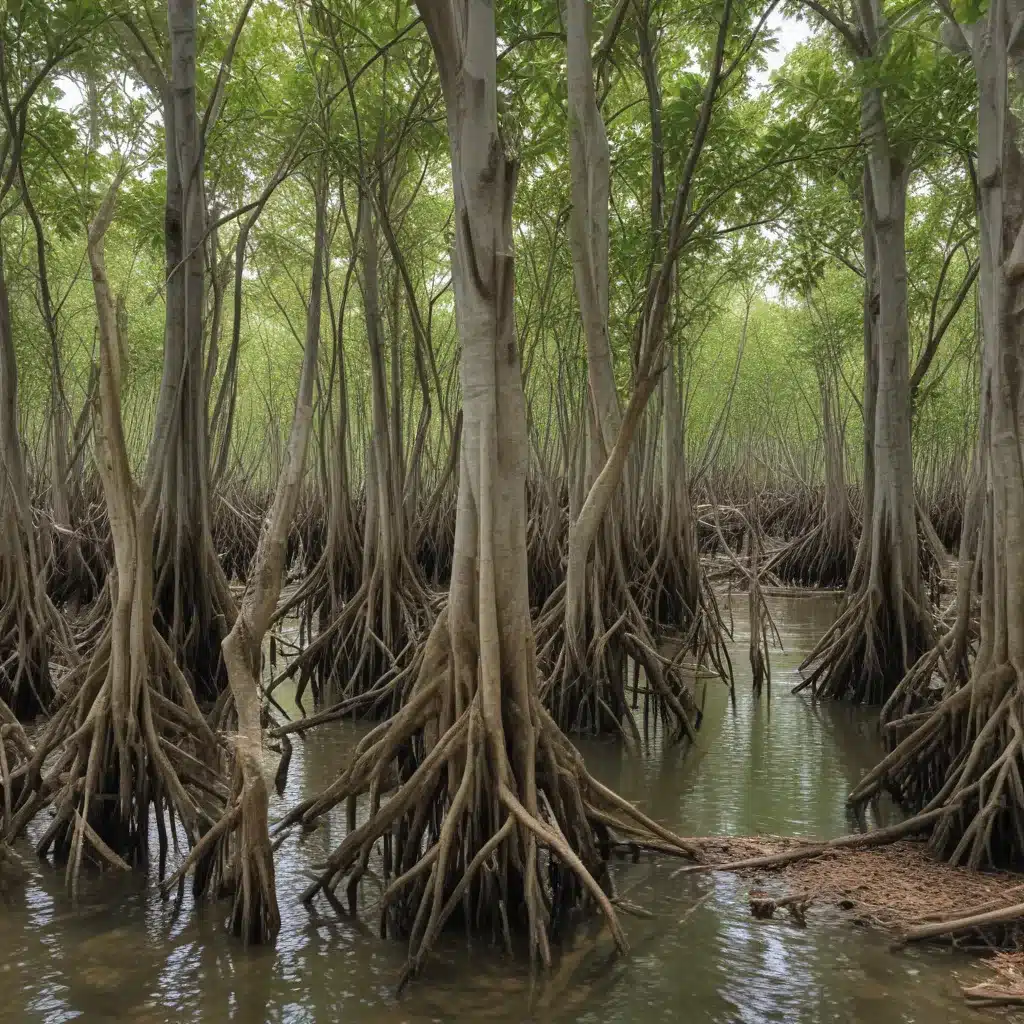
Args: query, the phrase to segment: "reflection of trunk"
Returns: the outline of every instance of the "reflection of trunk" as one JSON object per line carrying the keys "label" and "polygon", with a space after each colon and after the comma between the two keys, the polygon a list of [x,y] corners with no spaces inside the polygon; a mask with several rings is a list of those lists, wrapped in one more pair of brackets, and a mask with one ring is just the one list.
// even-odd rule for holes
{"label": "reflection of trunk", "polygon": [[[395,717],[362,740],[348,769],[322,799],[304,804],[288,819],[308,821],[349,797],[350,830],[304,898],[348,880],[351,901],[377,839],[384,837],[382,920],[389,933],[410,937],[409,974],[418,970],[449,916],[458,910],[469,929],[511,940],[511,927],[524,928],[531,954],[550,964],[550,936],[588,896],[602,909],[617,945],[626,945],[607,895],[607,847],[597,840],[605,831],[596,805],[627,817],[648,835],[657,828],[588,776],[580,758],[541,706],[527,590],[525,479],[528,454],[524,396],[513,314],[512,202],[516,173],[498,129],[494,7],[488,0],[424,0],[418,5],[437,56],[447,107],[455,204],[454,280],[464,412],[454,564],[448,605],[420,652],[420,669]],[[368,820],[355,824],[356,794],[372,793]],[[381,804],[378,787],[392,770],[398,777],[397,790]],[[684,851],[683,843],[658,829],[671,849]]]}
{"label": "reflection of trunk", "polygon": [[50,650],[49,635],[57,616],[44,592],[43,572],[32,518],[29,485],[18,427],[17,367],[2,249],[0,247],[0,698],[8,703],[19,718],[29,719],[49,707],[53,694],[49,666]]}
{"label": "reflection of trunk", "polygon": [[[1024,348],[1024,165],[1021,155],[1015,76],[1020,74],[1019,48],[1008,55],[1008,43],[1024,15],[1020,0],[990,5],[980,25],[955,34],[972,49],[979,90],[978,163],[980,246],[980,295],[983,331],[978,465],[984,487],[982,520],[977,540],[970,533],[972,516],[966,516],[960,557],[966,561],[964,578],[980,580],[980,636],[975,662],[967,679],[959,673],[966,617],[959,615],[956,624],[906,677],[887,709],[889,735],[899,744],[856,790],[853,800],[864,800],[884,785],[913,807],[947,808],[932,831],[931,846],[947,859],[975,867],[996,863],[1017,864],[1024,855],[1024,803],[1019,780],[1024,761],[1024,678],[1024,471],[1021,464],[1024,435],[1020,390]],[[946,695],[930,715],[894,718],[933,700],[929,687],[936,669],[946,669]],[[970,603],[970,591],[961,589],[958,600]],[[972,570],[970,551],[977,545],[977,557]]]}
{"label": "reflection of trunk", "polygon": [[[871,289],[866,305],[866,348],[870,343],[870,357],[866,362],[864,407],[866,428],[865,500],[863,534],[848,592],[847,608],[805,663],[815,665],[805,683],[822,695],[876,703],[886,700],[909,668],[930,645],[932,631],[919,560],[916,527],[912,457],[906,252],[905,247],[906,198],[910,167],[889,146],[881,89],[865,88],[862,98],[862,133],[869,142],[863,197],[866,280]],[[875,48],[883,48],[885,28],[878,10],[865,9],[873,19],[864,32],[884,34]]]}

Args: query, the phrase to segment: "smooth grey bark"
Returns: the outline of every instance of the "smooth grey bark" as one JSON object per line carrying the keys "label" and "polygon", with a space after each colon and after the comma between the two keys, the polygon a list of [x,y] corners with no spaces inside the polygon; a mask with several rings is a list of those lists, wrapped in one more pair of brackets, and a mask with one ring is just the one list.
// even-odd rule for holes
{"label": "smooth grey bark", "polygon": [[[385,929],[411,938],[406,978],[417,972],[451,914],[462,906],[469,928],[503,936],[511,949],[511,928],[523,929],[532,955],[550,965],[552,929],[587,898],[600,908],[618,948],[626,942],[607,894],[606,857],[596,839],[600,806],[658,836],[681,853],[689,848],[596,782],[541,705],[528,597],[525,487],[528,453],[525,402],[513,313],[514,282],[512,208],[517,168],[506,149],[498,121],[495,10],[490,0],[418,0],[436,57],[446,101],[455,207],[453,266],[464,416],[454,560],[448,603],[420,652],[420,666],[397,713],[360,743],[350,766],[328,792],[289,815],[285,822],[309,822],[342,800],[349,800],[351,828],[304,899],[347,880],[352,901],[372,848],[384,836]],[[370,792],[370,817],[360,826],[355,820],[355,796]],[[399,784],[385,803],[377,799],[384,776],[394,770]]]}
{"label": "smooth grey bark", "polygon": [[[1021,0],[996,0],[975,25],[957,25],[952,9],[942,4],[948,23],[943,34],[957,49],[970,53],[978,86],[979,278],[983,336],[980,382],[980,419],[976,466],[980,517],[973,514],[971,500],[961,543],[960,608],[953,625],[907,674],[883,714],[895,748],[862,782],[850,799],[859,804],[884,786],[912,807],[942,812],[931,831],[930,844],[944,858],[973,867],[1018,863],[1024,854],[1024,804],[1019,783],[1024,747],[1021,719],[1024,654],[1024,418],[1021,413],[1022,368],[1024,361],[1024,162],[1020,151],[1019,80],[1024,64],[1019,28],[1024,19]],[[965,635],[975,586],[980,605],[980,633],[973,665],[964,669]],[[937,672],[945,683],[937,705],[931,685]]]}
{"label": "smooth grey bark", "polygon": [[907,296],[906,205],[912,154],[909,148],[898,149],[890,140],[883,89],[869,76],[891,46],[891,33],[879,0],[861,0],[855,7],[855,28],[846,27],[854,56],[869,77],[861,91],[861,132],[866,151],[862,204],[865,251],[865,487],[863,531],[843,613],[804,663],[812,669],[805,681],[817,694],[882,704],[933,639],[918,550],[911,436],[911,401]]}

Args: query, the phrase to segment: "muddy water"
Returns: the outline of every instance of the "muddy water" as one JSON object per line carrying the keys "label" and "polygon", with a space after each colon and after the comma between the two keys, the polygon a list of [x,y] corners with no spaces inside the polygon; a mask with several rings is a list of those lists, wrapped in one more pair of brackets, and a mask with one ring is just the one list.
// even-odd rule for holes
{"label": "muddy water", "polygon": [[[973,981],[977,968],[942,951],[889,952],[884,938],[812,908],[808,928],[752,921],[746,908],[746,883],[732,876],[672,878],[673,864],[617,866],[619,890],[655,916],[624,920],[633,950],[629,961],[614,960],[607,935],[596,925],[577,935],[549,976],[531,981],[527,967],[451,936],[423,976],[400,1001],[392,993],[403,949],[375,937],[371,912],[368,927],[337,919],[322,905],[312,915],[295,901],[309,869],[342,834],[341,821],[331,821],[301,844],[290,838],[278,856],[278,882],[284,926],[275,951],[245,951],[222,932],[220,910],[161,902],[143,878],[93,881],[77,910],[67,903],[60,875],[28,859],[29,883],[9,894],[0,909],[0,1020],[5,1021],[282,1021],[422,1022],[433,1021],[727,1022],[866,1021],[877,1023],[990,1020],[964,1009],[957,980]],[[754,702],[749,695],[741,601],[736,604],[736,705],[731,706],[723,686],[709,688],[699,744],[686,752],[662,749],[656,741],[644,756],[631,755],[610,744],[585,744],[585,754],[594,772],[681,834],[772,833],[826,837],[849,831],[843,800],[851,785],[879,754],[870,713],[818,707],[788,693],[798,662],[835,615],[831,597],[771,598],[786,651],[773,653],[773,699]],[[341,724],[297,744],[286,803],[319,789],[331,779],[359,730]]]}

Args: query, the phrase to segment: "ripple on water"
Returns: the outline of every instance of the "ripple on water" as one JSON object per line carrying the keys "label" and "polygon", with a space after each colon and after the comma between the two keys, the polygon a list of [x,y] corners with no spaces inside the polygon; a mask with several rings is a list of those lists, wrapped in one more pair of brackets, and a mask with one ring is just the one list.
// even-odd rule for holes
{"label": "ripple on water", "polygon": [[[279,854],[277,872],[283,927],[275,950],[244,950],[223,933],[221,909],[193,907],[186,887],[180,905],[161,901],[146,880],[102,878],[85,887],[80,908],[69,907],[59,872],[33,865],[26,889],[12,895],[0,921],[0,1021],[170,1021],[309,1022],[330,1020],[424,1024],[435,1021],[686,1022],[915,1022],[987,1020],[961,1004],[954,970],[972,971],[969,963],[926,949],[892,955],[883,937],[838,921],[825,911],[813,911],[809,928],[753,921],[746,909],[746,882],[729,875],[672,877],[675,864],[616,865],[618,889],[657,916],[624,921],[634,954],[626,962],[615,957],[598,922],[580,928],[546,977],[531,978],[528,968],[456,936],[447,936],[423,979],[397,1002],[392,987],[404,958],[401,944],[376,940],[371,913],[367,928],[336,919],[321,905],[311,915],[294,898],[307,882],[306,871],[345,834],[340,814],[300,842],[289,840]],[[832,621],[837,603],[831,596],[769,598],[786,650],[772,652],[773,699],[756,702],[750,696],[745,599],[727,603],[734,617],[735,706],[723,684],[709,684],[699,741],[691,750],[664,749],[658,734],[642,757],[611,743],[580,743],[594,773],[683,835],[777,833],[826,837],[848,831],[845,794],[880,752],[872,711],[818,706],[789,694],[800,661]],[[330,782],[363,729],[343,722],[296,743],[287,793],[275,810],[318,791]]]}

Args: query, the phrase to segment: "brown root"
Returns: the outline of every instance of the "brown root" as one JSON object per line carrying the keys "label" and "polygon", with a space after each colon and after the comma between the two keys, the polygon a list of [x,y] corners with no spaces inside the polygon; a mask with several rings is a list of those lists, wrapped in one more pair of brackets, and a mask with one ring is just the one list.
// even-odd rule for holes
{"label": "brown root", "polygon": [[159,836],[159,875],[163,875],[177,819],[191,842],[217,817],[227,795],[217,773],[211,768],[216,742],[168,648],[152,624],[138,623],[139,629],[127,630],[129,604],[116,604],[117,613],[90,655],[61,687],[69,695],[37,737],[34,753],[21,767],[21,791],[4,835],[13,839],[46,808],[53,808],[54,816],[37,844],[37,852],[66,865],[66,879],[73,897],[77,895],[82,864],[87,861],[123,868],[149,864],[149,822],[154,818]]}
{"label": "brown root", "polygon": [[226,690],[227,680],[220,647],[238,612],[209,534],[193,538],[178,536],[172,519],[161,517],[158,525],[154,561],[155,580],[154,595],[154,618],[198,699],[205,703],[213,703]]}
{"label": "brown root", "polygon": [[24,785],[25,777],[24,766],[34,758],[34,750],[24,729],[6,703],[0,700],[0,785],[2,785],[2,805],[0,805],[0,831],[6,831],[12,819],[13,809],[20,797]]}
{"label": "brown root", "polygon": [[[526,721],[518,721],[516,743],[534,744],[534,779],[515,780],[508,771],[503,736],[495,732],[481,687],[456,716],[448,616],[445,611],[431,630],[420,671],[400,711],[363,738],[341,776],[327,791],[295,808],[278,827],[307,826],[342,802],[347,806],[349,831],[302,897],[307,903],[321,893],[340,909],[333,892],[344,882],[350,911],[354,914],[359,883],[366,875],[378,840],[382,841],[381,931],[409,941],[409,958],[403,982],[417,973],[446,923],[457,914],[468,929],[511,946],[513,928],[524,928],[532,956],[550,964],[550,944],[580,907],[592,904],[600,909],[619,949],[627,944],[611,903],[612,887],[607,868],[610,847],[622,837],[649,848],[694,857],[697,849],[658,826],[591,777],[578,754],[533,693]],[[361,797],[369,800],[369,818],[356,826],[356,805]],[[394,779],[398,785],[385,802],[380,798]]]}
{"label": "brown root", "polygon": [[1021,677],[1012,666],[1004,664],[976,670],[970,683],[950,693],[930,711],[916,713],[890,722],[888,730],[895,747],[864,779],[850,797],[851,805],[860,806],[882,790],[888,790],[901,804],[937,813],[929,846],[942,858],[974,868],[1020,863],[1024,858],[1024,694]]}
{"label": "brown root", "polygon": [[193,888],[198,898],[215,899],[228,895],[232,902],[227,927],[247,945],[271,944],[280,930],[280,914],[277,899],[273,853],[268,830],[268,792],[259,759],[245,748],[246,738],[237,736],[233,755],[232,790],[219,819],[197,842],[181,865],[161,886],[168,893],[190,870],[195,869]]}
{"label": "brown root", "polygon": [[0,698],[20,721],[27,722],[48,711],[53,703],[54,686],[51,674],[51,659],[60,651],[73,652],[63,620],[44,591],[42,566],[32,573],[28,555],[15,549],[9,542],[19,536],[11,521],[5,522],[0,510],[0,530],[11,532],[0,541]]}
{"label": "brown root", "polygon": [[905,589],[899,588],[899,598],[894,602],[873,580],[860,589],[854,590],[843,611],[801,666],[806,675],[793,693],[809,688],[814,696],[870,704],[883,704],[892,694],[911,666],[932,647],[934,632],[929,609],[922,607]]}
{"label": "brown root", "polygon": [[764,920],[773,920],[776,910],[786,910],[794,923],[802,927],[806,925],[806,913],[813,901],[811,894],[805,892],[784,896],[772,897],[762,891],[751,891],[749,895],[749,902],[752,915],[756,918]]}
{"label": "brown root", "polygon": [[401,559],[407,570],[389,576],[377,565],[331,623],[323,625],[317,637],[271,682],[270,691],[287,678],[297,678],[296,701],[300,705],[306,691],[311,685],[315,702],[320,703],[332,695],[342,702],[351,701],[349,712],[378,716],[390,713],[395,708],[390,698],[395,688],[387,684],[397,675],[401,675],[415,651],[417,639],[422,636],[435,617],[434,599],[425,588],[414,566]]}
{"label": "brown root", "polygon": [[846,520],[823,519],[809,531],[789,543],[769,559],[764,570],[778,577],[783,583],[802,586],[829,588],[840,588],[846,586],[853,568],[857,550],[852,513],[848,511]]}
{"label": "brown root", "polygon": [[[635,601],[626,591],[620,591],[621,603],[593,594],[585,601],[583,619],[576,631],[569,630],[566,615],[566,587],[556,590],[537,621],[538,659],[544,677],[539,695],[562,731],[620,735],[630,743],[641,737],[633,714],[643,696],[645,733],[652,717],[664,719],[674,742],[686,737],[694,741],[701,716],[693,695],[694,667],[684,668],[680,657],[690,648],[683,644],[673,659],[658,653],[657,643]],[[644,675],[644,687],[640,686],[641,668]]]}

